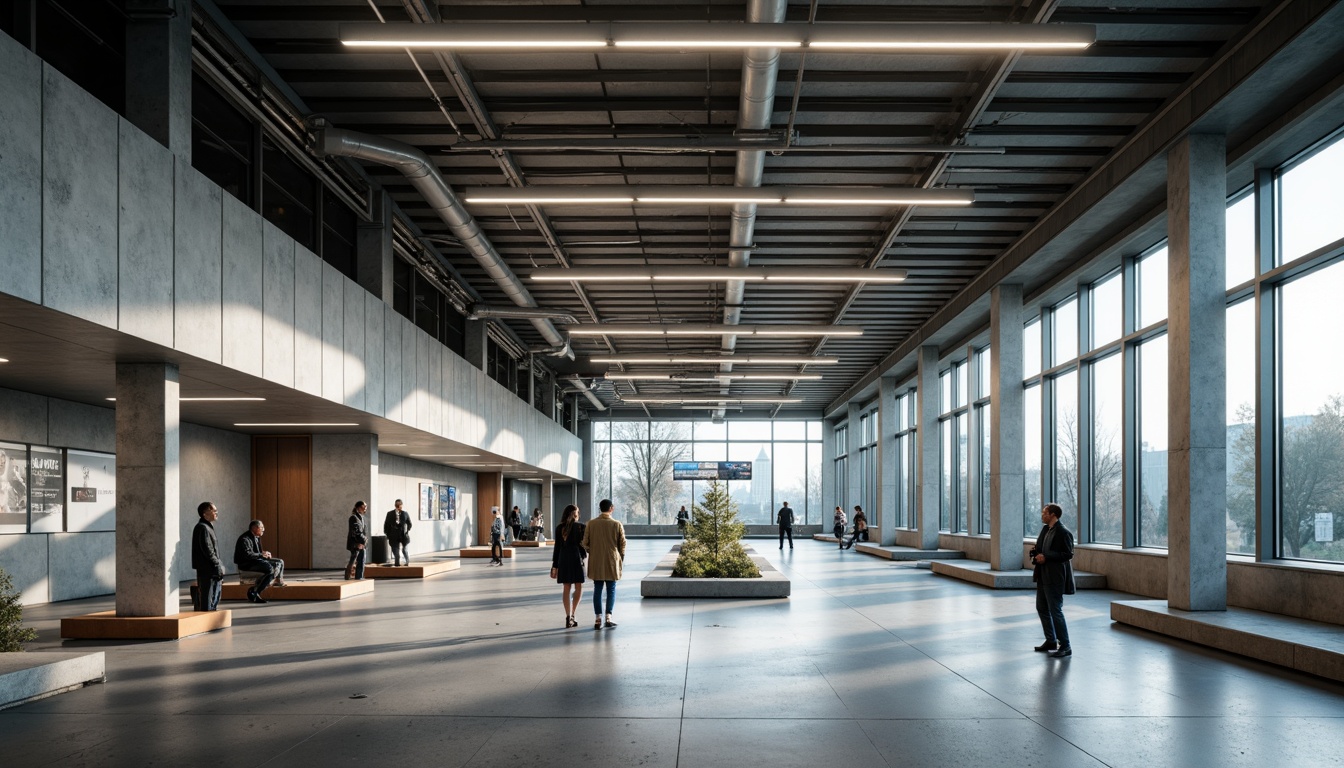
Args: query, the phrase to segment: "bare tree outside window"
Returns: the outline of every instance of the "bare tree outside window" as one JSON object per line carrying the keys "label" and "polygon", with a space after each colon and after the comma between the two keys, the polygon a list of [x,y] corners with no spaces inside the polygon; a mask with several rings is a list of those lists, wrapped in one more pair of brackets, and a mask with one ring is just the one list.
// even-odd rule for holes
{"label": "bare tree outside window", "polygon": [[619,505],[625,507],[627,521],[639,522],[641,518],[649,524],[674,524],[681,488],[673,479],[673,462],[690,459],[690,451],[683,425],[675,422],[627,422],[613,426],[613,443],[616,458],[613,474]]}

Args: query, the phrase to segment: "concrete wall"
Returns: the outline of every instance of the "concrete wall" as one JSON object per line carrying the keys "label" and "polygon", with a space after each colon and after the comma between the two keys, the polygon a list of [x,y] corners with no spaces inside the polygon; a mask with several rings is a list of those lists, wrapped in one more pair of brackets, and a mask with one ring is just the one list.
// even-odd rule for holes
{"label": "concrete wall", "polygon": [[314,568],[344,568],[349,556],[346,546],[350,517],[357,501],[364,501],[368,508],[366,512],[367,536],[372,537],[380,532],[381,520],[375,523],[380,455],[377,451],[377,436],[369,434],[352,435],[313,435],[312,442],[312,563]]}
{"label": "concrete wall", "polygon": [[[232,543],[251,518],[251,493],[250,438],[246,435],[184,423],[181,435],[181,539],[172,568],[178,581],[194,578],[190,565],[191,532],[198,519],[195,509],[201,500],[213,500],[220,509],[220,519],[215,525],[222,554],[231,572]],[[0,534],[0,565],[9,573],[27,605],[109,594],[115,590],[115,531],[68,533]],[[115,453],[115,410],[0,388],[0,441],[28,443]]]}
{"label": "concrete wall", "polygon": [[580,440],[434,340],[391,308],[306,250],[10,38],[0,34],[0,100],[0,243],[1,291],[166,347],[559,474],[584,480]]}
{"label": "concrete wall", "polygon": [[[388,454],[379,454],[378,494],[371,517],[375,534],[381,535],[384,516],[398,497],[404,501],[403,506],[411,515],[413,522],[409,551],[413,554],[454,549],[472,545],[475,541],[475,526],[477,498],[477,479],[474,473]],[[423,521],[418,518],[418,500],[419,484],[430,482],[455,486],[457,495],[457,512],[455,521]]]}

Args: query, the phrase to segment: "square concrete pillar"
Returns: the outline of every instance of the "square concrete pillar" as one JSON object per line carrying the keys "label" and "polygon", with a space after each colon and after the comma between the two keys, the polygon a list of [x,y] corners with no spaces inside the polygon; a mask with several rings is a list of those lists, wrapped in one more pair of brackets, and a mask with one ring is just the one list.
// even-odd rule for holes
{"label": "square concrete pillar", "polygon": [[125,118],[189,164],[191,159],[192,117],[191,96],[192,82],[191,0],[128,0],[126,4]]}
{"label": "square concrete pillar", "polygon": [[1172,607],[1188,610],[1225,610],[1227,589],[1226,537],[1225,276],[1226,139],[1220,135],[1188,135],[1168,152],[1168,279],[1169,301],[1168,342],[1169,407],[1168,488],[1168,602]]}
{"label": "square concrete pillar", "polygon": [[312,435],[312,563],[314,568],[340,568],[346,565],[348,554],[345,545],[349,518],[357,501],[364,501],[368,507],[365,514],[369,537],[382,534],[381,528],[382,520],[377,511],[391,507],[392,499],[378,498],[378,436],[373,434]]}
{"label": "square concrete pillar", "polygon": [[863,443],[860,418],[862,411],[856,403],[851,402],[847,406],[848,419],[847,440],[847,471],[846,498],[840,501],[852,526],[853,506],[860,503],[863,493],[862,463],[860,449]]}
{"label": "square concrete pillar", "polygon": [[556,524],[555,493],[554,480],[550,476],[541,480],[540,507],[543,513],[544,533],[548,539]]}
{"label": "square concrete pillar", "polygon": [[395,257],[393,247],[392,205],[386,192],[380,191],[373,195],[373,214],[371,222],[358,224],[356,239],[356,267],[358,282],[366,291],[390,305],[394,303],[394,281],[393,270]]}
{"label": "square concrete pillar", "polygon": [[920,549],[932,550],[938,548],[941,497],[940,490],[940,453],[938,419],[940,406],[938,373],[939,349],[933,345],[924,345],[918,350],[917,395],[917,412],[918,422],[916,454],[917,467],[916,472],[918,485],[912,523],[918,534]]}
{"label": "square concrete pillar", "polygon": [[[121,617],[161,617],[179,614],[178,582],[173,575],[174,558],[179,555],[180,523],[179,463],[180,457],[179,386],[177,366],[164,363],[119,363],[116,367],[116,448],[117,460],[116,559],[116,616]],[[221,556],[226,547],[221,538]],[[182,556],[190,558],[189,548]]]}
{"label": "square concrete pillar", "polygon": [[838,498],[838,491],[835,468],[836,453],[835,448],[835,425],[830,421],[823,418],[822,432],[821,499],[808,499],[809,509],[808,522],[821,525],[823,531],[830,532],[832,507],[843,503],[843,500]]}
{"label": "square concrete pillar", "polygon": [[1015,570],[1023,567],[1025,455],[1025,424],[1023,378],[1023,303],[1021,286],[1000,284],[991,290],[990,338],[991,351],[990,402],[991,443],[990,476],[990,563],[993,570]]}
{"label": "square concrete pillar", "polygon": [[877,484],[878,498],[873,512],[875,523],[879,530],[879,542],[885,546],[895,545],[898,498],[897,467],[898,459],[895,432],[897,422],[896,405],[896,379],[883,376],[879,381],[877,462],[878,480]]}

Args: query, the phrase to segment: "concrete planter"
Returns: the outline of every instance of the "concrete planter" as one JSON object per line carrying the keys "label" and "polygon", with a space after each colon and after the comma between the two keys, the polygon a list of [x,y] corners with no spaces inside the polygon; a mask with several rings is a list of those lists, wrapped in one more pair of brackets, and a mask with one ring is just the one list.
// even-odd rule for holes
{"label": "concrete planter", "polygon": [[681,547],[678,543],[641,582],[641,597],[682,598],[787,598],[791,591],[791,581],[771,565],[766,559],[755,554],[751,547],[745,547],[746,551],[761,572],[761,578],[685,578],[671,576]]}

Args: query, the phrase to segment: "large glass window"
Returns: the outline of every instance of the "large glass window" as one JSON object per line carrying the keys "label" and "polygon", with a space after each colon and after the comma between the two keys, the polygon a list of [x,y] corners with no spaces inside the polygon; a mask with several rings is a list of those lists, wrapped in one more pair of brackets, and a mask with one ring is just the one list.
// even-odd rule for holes
{"label": "large glass window", "polygon": [[[1278,492],[1277,521],[1280,557],[1316,560],[1344,560],[1344,367],[1334,346],[1324,340],[1344,326],[1344,261],[1337,262],[1288,282],[1279,289],[1280,325],[1278,335],[1281,391],[1277,422],[1281,468]],[[1299,220],[1285,218],[1285,229]],[[1331,158],[1325,165],[1340,170]],[[1311,242],[1320,240],[1313,234]]]}
{"label": "large glass window", "polygon": [[1078,310],[1076,298],[1071,298],[1056,306],[1053,313],[1052,329],[1053,333],[1052,346],[1053,355],[1051,365],[1059,365],[1076,357],[1078,353]]}
{"label": "large glass window", "polygon": [[1167,543],[1167,525],[1168,509],[1167,486],[1168,397],[1167,338],[1163,334],[1140,345],[1138,352],[1139,392],[1139,422],[1140,460],[1139,477],[1138,542],[1140,546],[1165,547]]}
{"label": "large glass window", "polygon": [[1256,541],[1255,465],[1255,358],[1254,354],[1255,326],[1254,301],[1248,300],[1229,306],[1226,317],[1226,328],[1227,488],[1227,552],[1254,554]]}
{"label": "large glass window", "polygon": [[1247,194],[1226,208],[1226,287],[1231,288],[1253,279],[1256,273],[1255,224],[1255,195]]}
{"label": "large glass window", "polygon": [[1285,263],[1344,238],[1344,223],[1339,200],[1339,180],[1344,177],[1344,140],[1337,140],[1314,153],[1296,161],[1278,176],[1279,263]]}
{"label": "large glass window", "polygon": [[1078,440],[1077,397],[1077,374],[1075,370],[1056,377],[1053,381],[1055,444],[1054,478],[1055,485],[1051,500],[1063,506],[1066,515],[1075,520],[1078,512],[1079,446]]}
{"label": "large glass window", "polygon": [[1092,540],[1100,543],[1119,544],[1123,542],[1122,528],[1123,512],[1123,400],[1122,355],[1116,352],[1091,364],[1092,404],[1092,452],[1091,456],[1092,488]]}
{"label": "large glass window", "polygon": [[1093,285],[1090,291],[1090,314],[1091,340],[1090,349],[1096,349],[1120,338],[1123,334],[1123,275],[1117,272]]}
{"label": "large glass window", "polygon": [[1144,328],[1167,319],[1168,309],[1168,249],[1164,246],[1153,253],[1139,260],[1137,265],[1138,283],[1137,291],[1138,321],[1136,328]]}
{"label": "large glass window", "polygon": [[1027,532],[1035,530],[1042,505],[1042,482],[1041,385],[1035,384],[1025,389],[1025,469],[1024,518]]}

